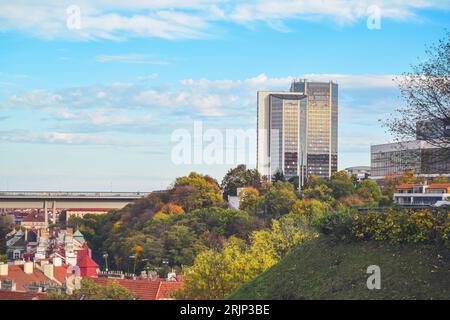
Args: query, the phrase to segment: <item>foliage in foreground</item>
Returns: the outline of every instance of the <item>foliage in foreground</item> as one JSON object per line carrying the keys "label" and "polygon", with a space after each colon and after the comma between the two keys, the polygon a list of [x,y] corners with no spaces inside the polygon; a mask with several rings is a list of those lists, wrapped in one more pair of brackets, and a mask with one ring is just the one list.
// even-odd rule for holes
{"label": "foliage in foreground", "polygon": [[317,219],[315,223],[322,233],[332,235],[340,239],[358,239],[363,240],[386,241],[393,243],[426,243],[450,246],[450,211],[445,209],[397,210],[390,208],[377,211],[370,210],[367,212],[362,212],[347,210],[329,213]]}
{"label": "foliage in foreground", "polygon": [[[253,280],[245,284],[230,295],[228,299],[259,299],[282,300],[297,299],[301,300],[312,299],[450,299],[450,279],[449,275],[450,265],[449,251],[430,244],[407,243],[396,245],[379,241],[338,241],[334,238],[322,236],[320,238],[306,242],[296,248],[277,264]],[[368,290],[366,283],[369,276],[366,272],[369,265],[378,265],[381,270],[381,290]]]}
{"label": "foliage in foreground", "polygon": [[260,230],[252,233],[250,243],[246,244],[243,240],[233,237],[228,239],[222,250],[207,250],[200,253],[196,258],[193,267],[186,273],[184,288],[176,293],[176,299],[222,299],[243,284],[251,280],[275,264],[299,243],[315,236],[312,232],[303,231],[293,217],[273,221],[271,230]]}

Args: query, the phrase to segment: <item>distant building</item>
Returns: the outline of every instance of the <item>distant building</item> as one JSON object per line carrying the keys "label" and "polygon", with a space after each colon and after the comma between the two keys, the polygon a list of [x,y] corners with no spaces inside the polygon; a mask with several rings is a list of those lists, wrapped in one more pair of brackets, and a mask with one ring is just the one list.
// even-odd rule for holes
{"label": "distant building", "polygon": [[26,229],[43,229],[47,227],[47,225],[45,221],[45,217],[43,213],[34,212],[36,213],[31,213],[26,216],[21,220],[20,225]]}
{"label": "distant building", "polygon": [[242,188],[237,188],[237,195],[235,196],[228,195],[228,204],[229,208],[236,210],[239,210],[240,206],[240,204],[239,193],[244,189]]}
{"label": "distant building", "polygon": [[257,131],[257,168],[261,175],[269,177],[281,171],[287,179],[298,176],[302,182],[309,175],[315,175],[325,177],[330,177],[332,173],[337,171],[338,111],[338,85],[332,82],[311,82],[302,80],[293,82],[289,92],[279,92],[262,91],[258,92]]}
{"label": "distant building", "polygon": [[402,184],[397,187],[398,192],[394,194],[394,202],[399,205],[408,206],[421,205],[430,206],[434,205],[440,201],[446,201],[450,200],[450,183],[442,183],[438,184],[432,184],[428,185],[416,184]]}
{"label": "distant building", "polygon": [[[6,299],[23,300],[47,300],[47,292],[54,290],[65,290],[70,293],[79,288],[81,278],[89,278],[98,284],[105,285],[111,281],[116,281],[122,286],[130,290],[140,300],[157,300],[172,299],[172,294],[183,286],[183,277],[172,272],[168,274],[167,279],[159,278],[156,272],[143,272],[140,277],[133,274],[126,274],[120,271],[99,271],[99,265],[91,258],[91,251],[87,244],[82,233],[77,229],[74,233],[71,228],[63,229],[54,228],[49,230],[45,229],[33,230],[29,232],[36,232],[37,238],[32,241],[25,239],[25,232],[19,230],[13,233],[7,241],[8,248],[11,252],[8,263],[0,260],[0,300]],[[15,250],[20,247],[19,253]]]}
{"label": "distant building", "polygon": [[352,167],[349,167],[344,169],[348,174],[355,178],[359,181],[370,178],[371,172],[371,167],[369,166],[356,166]]}
{"label": "distant building", "polygon": [[76,208],[73,208],[65,210],[66,214],[66,221],[70,221],[68,220],[72,217],[84,218],[83,217],[88,214],[96,215],[105,214],[112,210],[111,209],[101,208],[82,208],[84,209]]}
{"label": "distant building", "polygon": [[425,141],[419,140],[412,141],[375,145],[371,146],[371,175],[373,179],[382,179],[386,176],[391,175],[401,175],[405,170],[410,169],[414,171],[417,175],[429,177],[433,177],[441,175],[450,175],[450,161],[435,161],[444,155],[445,150],[436,147]]}

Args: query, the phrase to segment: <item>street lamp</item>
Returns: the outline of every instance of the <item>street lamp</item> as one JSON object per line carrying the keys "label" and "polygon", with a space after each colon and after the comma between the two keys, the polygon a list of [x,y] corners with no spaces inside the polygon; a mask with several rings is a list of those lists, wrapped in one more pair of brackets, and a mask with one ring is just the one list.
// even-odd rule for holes
{"label": "street lamp", "polygon": [[104,254],[103,252],[103,257],[105,261],[105,271],[108,272],[108,256],[109,256],[107,252],[105,252]]}

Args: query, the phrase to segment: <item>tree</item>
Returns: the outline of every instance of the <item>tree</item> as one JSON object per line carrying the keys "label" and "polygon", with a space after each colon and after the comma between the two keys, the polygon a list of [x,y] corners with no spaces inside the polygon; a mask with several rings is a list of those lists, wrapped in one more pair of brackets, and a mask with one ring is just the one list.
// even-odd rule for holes
{"label": "tree", "polygon": [[319,185],[325,184],[327,183],[327,179],[312,174],[307,177],[304,188],[313,188]]}
{"label": "tree", "polygon": [[229,196],[237,196],[237,188],[247,187],[251,187],[255,188],[259,190],[261,187],[261,177],[259,173],[256,169],[247,169],[246,165],[242,164],[236,167],[229,170],[224,177],[221,184],[224,199],[227,200]]}
{"label": "tree", "polygon": [[329,185],[332,190],[333,196],[335,199],[339,199],[345,197],[350,196],[354,191],[353,179],[347,172],[343,171],[339,171],[332,174]]}
{"label": "tree", "polygon": [[378,185],[375,181],[366,179],[362,181],[359,185],[357,189],[357,194],[367,201],[368,202],[375,203],[373,202],[378,203],[380,200],[382,195],[380,189]]}
{"label": "tree", "polygon": [[432,179],[432,183],[450,183],[450,177],[444,176],[439,176],[437,177],[436,177]]}
{"label": "tree", "polygon": [[259,192],[256,188],[250,187],[246,187],[248,188],[243,188],[239,194],[240,205],[240,209],[256,215],[258,213],[259,207],[259,196],[260,196]]}
{"label": "tree", "polygon": [[303,193],[305,198],[310,199],[315,199],[323,202],[332,203],[334,202],[333,194],[333,190],[325,184],[315,184],[313,185],[315,186],[306,188]]}
{"label": "tree", "polygon": [[[177,178],[175,184],[175,188],[179,187],[188,186],[197,189],[198,193],[197,192],[198,197],[190,200],[197,200],[193,205],[194,208],[202,207],[221,206],[223,201],[222,200],[222,196],[220,188],[216,180],[206,175],[202,175],[194,172],[190,172],[189,176],[181,177]],[[182,203],[178,203],[183,207],[187,210],[185,206],[184,207]]]}
{"label": "tree", "polygon": [[167,233],[164,245],[166,249],[167,254],[170,261],[171,265],[191,265],[193,262],[196,255],[205,248],[204,244],[201,240],[188,226],[174,224]]}
{"label": "tree", "polygon": [[267,209],[267,213],[273,217],[278,218],[283,215],[288,213],[293,205],[297,198],[294,190],[292,185],[288,182],[282,181],[277,181],[274,185],[270,187],[265,195],[265,204]]}
{"label": "tree", "polygon": [[413,67],[411,72],[405,74],[397,80],[401,92],[406,102],[405,106],[396,110],[397,114],[385,122],[385,124],[398,141],[413,140],[417,137],[426,141],[433,146],[440,148],[440,152],[427,160],[431,163],[439,163],[443,161],[450,161],[450,44],[450,32],[447,32],[444,38],[440,40],[437,44],[430,47],[426,50],[427,58]]}
{"label": "tree", "polygon": [[253,232],[250,237],[250,244],[246,244],[243,240],[230,236],[222,250],[217,251],[209,249],[200,253],[196,258],[193,266],[185,276],[184,288],[176,293],[176,299],[223,299],[243,284],[251,280],[275,264],[300,242],[308,238],[309,234],[301,232],[292,218],[283,218],[279,221],[273,220],[271,229],[266,229]]}
{"label": "tree", "polygon": [[178,205],[171,203],[170,203],[163,205],[163,206],[159,212],[170,215],[179,215],[184,213],[184,211],[182,207]]}
{"label": "tree", "polygon": [[200,197],[200,190],[196,187],[188,185],[175,185],[173,189],[170,192],[172,202],[177,204],[181,206],[186,212],[190,212],[192,210],[196,208],[201,208],[202,204]]}
{"label": "tree", "polygon": [[65,293],[49,293],[49,300],[81,300],[82,297],[87,300],[133,300],[137,298],[127,289],[119,284],[116,280],[108,281],[106,285],[97,284],[95,281],[86,278],[81,280],[81,289],[73,291],[73,294],[69,295]]}
{"label": "tree", "polygon": [[272,177],[272,183],[274,184],[279,181],[286,181],[286,179],[283,172],[280,170],[278,170]]}
{"label": "tree", "polygon": [[305,199],[301,200],[297,200],[293,206],[292,205],[291,213],[298,216],[306,219],[308,225],[311,226],[314,218],[318,218],[324,215],[327,211],[331,209],[330,205],[328,203],[324,202],[314,199]]}
{"label": "tree", "polygon": [[397,179],[399,184],[404,183],[409,184],[413,184],[421,182],[423,179],[424,178],[417,177],[415,174],[414,170],[410,169],[406,169]]}
{"label": "tree", "polygon": [[[11,217],[1,216],[0,217],[0,255],[5,254],[6,252],[6,235],[10,232],[11,232],[13,227],[13,223]],[[4,261],[2,260],[0,259],[0,261]]]}

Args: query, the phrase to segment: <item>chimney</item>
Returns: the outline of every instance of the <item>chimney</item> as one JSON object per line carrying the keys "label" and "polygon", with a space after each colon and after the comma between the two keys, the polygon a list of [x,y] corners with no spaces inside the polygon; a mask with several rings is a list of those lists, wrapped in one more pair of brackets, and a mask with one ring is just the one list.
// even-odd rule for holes
{"label": "chimney", "polygon": [[29,274],[33,274],[33,262],[25,262],[24,265],[24,273]]}
{"label": "chimney", "polygon": [[59,257],[54,257],[53,259],[53,263],[54,267],[58,267],[62,266],[62,259]]}
{"label": "chimney", "polygon": [[8,274],[8,264],[2,264],[4,263],[0,264],[0,276],[7,276]]}
{"label": "chimney", "polygon": [[43,269],[44,275],[51,280],[55,279],[54,278],[53,273],[53,264],[47,263],[48,264],[44,264]]}

